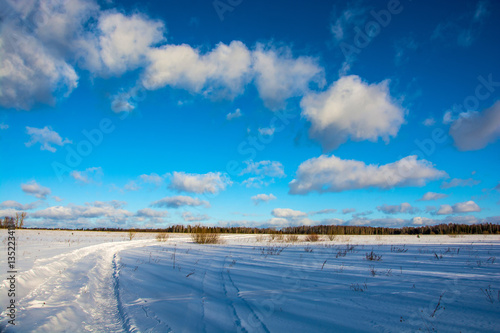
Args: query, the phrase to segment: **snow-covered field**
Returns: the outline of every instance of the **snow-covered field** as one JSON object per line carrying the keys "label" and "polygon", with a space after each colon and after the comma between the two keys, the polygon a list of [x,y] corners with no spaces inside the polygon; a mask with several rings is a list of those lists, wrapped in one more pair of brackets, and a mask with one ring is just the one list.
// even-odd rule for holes
{"label": "snow-covered field", "polygon": [[[460,332],[498,332],[500,325],[500,236],[484,236],[338,236],[332,241],[325,238],[316,243],[271,241],[269,236],[239,235],[224,235],[222,245],[200,245],[192,243],[188,234],[174,234],[165,242],[155,241],[156,234],[138,234],[131,242],[125,233],[17,230],[16,326],[7,326],[7,332],[88,332],[316,332],[320,331],[411,332],[417,331]],[[0,303],[3,311],[9,303],[7,278],[6,255],[0,256],[2,283],[0,290]],[[0,328],[5,329],[8,318],[4,311],[0,319]],[[4,246],[2,252],[6,253],[6,230],[0,230]],[[367,260],[366,254],[372,252],[380,260]]]}

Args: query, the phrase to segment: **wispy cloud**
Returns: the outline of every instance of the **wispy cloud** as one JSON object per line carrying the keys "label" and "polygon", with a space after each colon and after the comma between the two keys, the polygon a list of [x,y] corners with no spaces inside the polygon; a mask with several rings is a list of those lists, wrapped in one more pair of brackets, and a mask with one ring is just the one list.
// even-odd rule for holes
{"label": "wispy cloud", "polygon": [[57,132],[53,131],[51,127],[47,126],[43,128],[36,128],[27,126],[26,129],[27,133],[30,137],[30,141],[25,143],[26,147],[30,147],[38,142],[40,145],[40,150],[46,150],[52,152],[56,152],[57,149],[52,145],[62,146],[72,143],[70,140],[66,139],[63,140]]}
{"label": "wispy cloud", "polygon": [[446,189],[456,187],[471,187],[476,185],[480,183],[480,182],[481,181],[470,178],[466,179],[461,179],[455,178],[447,182],[445,180],[441,185],[441,189]]}
{"label": "wispy cloud", "polygon": [[150,206],[160,208],[164,207],[169,208],[178,208],[184,206],[203,206],[210,207],[209,201],[203,201],[197,198],[186,196],[173,196],[171,197],[166,197],[157,201],[152,202]]}
{"label": "wispy cloud", "polygon": [[270,194],[259,194],[251,197],[251,200],[255,203],[253,204],[257,205],[262,202],[267,202],[272,200],[276,200],[277,198],[272,193]]}
{"label": "wispy cloud", "polygon": [[75,170],[70,173],[71,177],[75,179],[78,182],[82,184],[98,183],[100,179],[103,175],[103,172],[101,167],[91,167],[89,168],[88,168],[83,171],[79,171]]}
{"label": "wispy cloud", "polygon": [[21,190],[27,194],[32,195],[40,199],[46,199],[47,195],[51,195],[51,190],[47,187],[42,186],[39,184],[34,180],[24,184],[21,184]]}

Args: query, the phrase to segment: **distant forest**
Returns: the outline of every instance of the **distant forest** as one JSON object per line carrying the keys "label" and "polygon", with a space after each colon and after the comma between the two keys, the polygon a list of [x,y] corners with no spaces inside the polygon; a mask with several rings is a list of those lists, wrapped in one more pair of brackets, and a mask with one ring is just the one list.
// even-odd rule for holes
{"label": "distant forest", "polygon": [[[137,232],[159,232],[182,233],[204,232],[215,233],[258,234],[308,234],[331,235],[439,235],[476,234],[500,234],[500,225],[488,223],[471,225],[461,224],[444,224],[429,226],[393,228],[377,227],[329,225],[309,226],[287,227],[277,230],[273,228],[226,227],[217,227],[176,225],[160,229],[133,229]],[[129,229],[111,228],[95,228],[91,229],[50,229],[53,230],[76,230],[99,231],[126,231]]]}

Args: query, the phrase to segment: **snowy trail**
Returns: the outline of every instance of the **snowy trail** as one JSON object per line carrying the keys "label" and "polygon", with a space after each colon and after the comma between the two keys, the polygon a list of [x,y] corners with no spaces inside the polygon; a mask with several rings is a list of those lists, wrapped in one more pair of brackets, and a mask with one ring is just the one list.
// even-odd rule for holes
{"label": "snowy trail", "polygon": [[[63,332],[67,331],[78,332],[121,332],[129,330],[128,321],[125,314],[120,307],[118,288],[118,273],[117,254],[121,251],[155,244],[154,240],[141,240],[137,241],[104,243],[83,248],[47,259],[39,260],[32,269],[18,275],[18,286],[20,290],[25,290],[25,296],[19,299],[17,322],[18,327],[31,328],[33,332]],[[6,319],[3,312],[0,327],[5,327]],[[6,282],[0,288],[0,292],[5,292]]]}

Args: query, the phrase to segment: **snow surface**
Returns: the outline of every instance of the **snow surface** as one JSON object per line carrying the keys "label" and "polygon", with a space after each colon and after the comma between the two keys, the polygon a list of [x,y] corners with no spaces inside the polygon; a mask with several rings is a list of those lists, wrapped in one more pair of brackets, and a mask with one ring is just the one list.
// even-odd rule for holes
{"label": "snow surface", "polygon": [[[223,235],[223,245],[195,245],[187,234],[170,234],[167,242],[155,241],[156,234],[140,233],[130,242],[127,233],[16,230],[18,268],[16,292],[17,314],[15,327],[7,325],[6,311],[0,316],[0,328],[9,332],[292,332],[344,331],[353,332],[412,332],[417,331],[460,332],[497,332],[500,325],[500,239],[499,235],[435,236],[337,236],[332,242],[324,236],[320,242],[310,243],[304,241],[288,243],[266,236],[244,235]],[[3,283],[0,287],[0,303],[3,310],[8,303],[6,275],[6,256],[2,255],[0,260]],[[372,251],[381,257],[380,261],[366,260],[366,254]],[[3,247],[6,254],[6,236]]]}

